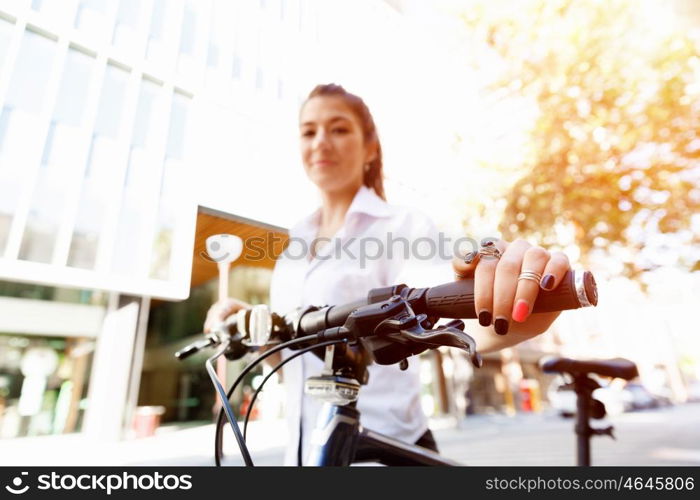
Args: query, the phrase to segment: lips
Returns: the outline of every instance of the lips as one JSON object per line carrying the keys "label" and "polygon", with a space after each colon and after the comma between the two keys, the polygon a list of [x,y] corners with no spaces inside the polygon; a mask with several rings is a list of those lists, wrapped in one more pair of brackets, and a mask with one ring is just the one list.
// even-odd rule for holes
{"label": "lips", "polygon": [[313,161],[312,164],[313,166],[322,167],[326,167],[331,166],[335,164],[335,162],[330,160],[316,160],[318,161]]}

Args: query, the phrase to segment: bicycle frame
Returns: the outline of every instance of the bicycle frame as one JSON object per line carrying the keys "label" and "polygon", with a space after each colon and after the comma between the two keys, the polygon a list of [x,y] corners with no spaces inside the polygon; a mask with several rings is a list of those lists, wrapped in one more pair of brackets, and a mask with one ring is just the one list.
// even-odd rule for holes
{"label": "bicycle frame", "polygon": [[415,445],[406,443],[362,427],[360,423],[360,412],[353,405],[336,405],[325,402],[318,417],[316,427],[311,438],[311,450],[304,465],[315,466],[347,466],[353,463],[368,462],[382,462],[388,459],[399,460],[406,465],[427,466],[453,466],[461,464],[444,458],[434,451]]}
{"label": "bicycle frame", "polygon": [[[325,403],[318,417],[316,426],[311,437],[311,450],[303,465],[314,466],[347,466],[353,463],[393,461],[400,460],[404,465],[427,466],[455,466],[460,464],[442,457],[438,453],[414,444],[409,444],[362,427],[360,423],[360,411],[355,407],[355,403],[344,405]],[[234,415],[222,384],[214,368],[214,362],[225,353],[225,346],[206,361],[207,371],[216,389],[217,396],[220,400],[227,418],[237,440],[241,443],[242,437],[233,424]],[[253,465],[249,456],[243,455],[247,465]]]}

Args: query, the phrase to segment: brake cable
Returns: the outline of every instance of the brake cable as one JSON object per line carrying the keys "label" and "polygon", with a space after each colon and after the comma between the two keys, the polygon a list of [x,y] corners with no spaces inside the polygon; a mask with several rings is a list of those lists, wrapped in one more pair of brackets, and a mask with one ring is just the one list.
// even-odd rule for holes
{"label": "brake cable", "polygon": [[[275,353],[292,346],[312,341],[322,336],[325,330],[316,335],[297,338],[278,345],[267,351],[254,360],[244,368],[232,385],[228,392],[224,393],[223,387],[217,387],[222,404],[217,418],[215,438],[215,462],[216,466],[221,466],[222,447],[221,447],[224,416],[227,417],[233,430],[242,453],[246,466],[254,466],[252,460],[229,402],[230,397],[246,375],[254,368],[265,359]],[[212,366],[206,366],[212,380],[216,386],[219,382],[212,364]],[[341,343],[347,341],[344,339],[335,339],[327,342],[336,343]],[[210,361],[216,357],[220,356],[226,349],[222,349],[219,353],[206,362],[211,365]],[[322,344],[313,344],[313,348],[319,347]]]}
{"label": "brake cable", "polygon": [[301,355],[318,348],[336,344],[343,342],[344,341],[329,341],[307,347],[296,352],[276,365],[271,371],[263,380],[260,385],[255,391],[252,397],[245,416],[243,434],[243,439],[246,440],[248,423],[252,412],[253,407],[257,399],[265,384],[273,374],[274,374],[287,363]]}

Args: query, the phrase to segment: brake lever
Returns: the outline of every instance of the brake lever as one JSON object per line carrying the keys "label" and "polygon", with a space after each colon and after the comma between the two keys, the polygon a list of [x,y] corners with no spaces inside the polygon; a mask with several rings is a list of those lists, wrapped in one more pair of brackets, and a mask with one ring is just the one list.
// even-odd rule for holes
{"label": "brake lever", "polygon": [[392,337],[430,347],[449,346],[459,348],[466,351],[473,365],[478,368],[482,367],[483,361],[477,350],[476,341],[468,334],[463,331],[464,323],[460,320],[453,320],[434,329],[424,329],[422,323],[427,317],[424,313],[417,316],[408,316],[397,319],[391,318],[383,321],[375,328],[375,335],[392,334]]}

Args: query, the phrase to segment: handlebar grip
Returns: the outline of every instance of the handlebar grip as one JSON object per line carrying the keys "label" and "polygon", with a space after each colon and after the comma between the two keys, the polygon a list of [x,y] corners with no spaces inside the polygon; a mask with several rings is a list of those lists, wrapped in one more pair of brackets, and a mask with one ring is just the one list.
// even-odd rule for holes
{"label": "handlebar grip", "polygon": [[350,303],[333,306],[327,306],[317,310],[304,314],[299,323],[298,334],[302,335],[307,335],[314,334],[324,329],[340,326],[344,324],[349,314],[357,308],[368,304],[368,300],[365,298]]}
{"label": "handlebar grip", "polygon": [[[597,288],[594,277],[589,271],[577,272],[570,270],[565,275],[558,287],[550,291],[540,290],[533,307],[533,313],[553,312],[597,305]],[[426,293],[426,313],[444,318],[476,318],[474,299],[474,281],[470,279],[457,281],[429,288]]]}
{"label": "handlebar grip", "polygon": [[200,351],[201,349],[209,347],[214,344],[211,337],[208,337],[202,340],[199,340],[186,346],[180,350],[175,353],[175,357],[179,360],[183,360]]}

